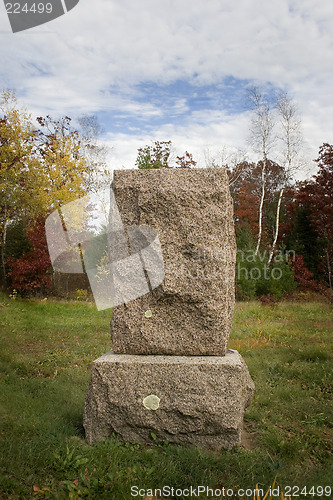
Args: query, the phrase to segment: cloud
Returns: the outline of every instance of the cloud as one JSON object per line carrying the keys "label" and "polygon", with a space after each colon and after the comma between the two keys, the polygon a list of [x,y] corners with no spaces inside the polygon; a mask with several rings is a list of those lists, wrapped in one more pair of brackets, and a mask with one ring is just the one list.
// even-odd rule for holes
{"label": "cloud", "polygon": [[207,113],[203,111],[203,118],[198,116],[192,120],[178,125],[170,123],[161,126],[152,133],[140,133],[129,135],[122,133],[109,133],[106,139],[112,147],[111,162],[112,169],[127,168],[134,168],[137,154],[137,149],[146,145],[150,145],[154,140],[172,140],[175,151],[175,155],[183,155],[185,151],[192,153],[194,158],[198,163],[197,166],[202,167],[206,166],[205,152],[209,151],[211,158],[218,157],[223,150],[225,154],[231,155],[242,149],[243,143],[240,138],[247,133],[248,120],[246,116],[240,118],[236,115],[231,117],[223,116],[218,112],[215,113],[215,118],[211,117],[210,124],[203,120]]}
{"label": "cloud", "polygon": [[269,2],[253,0],[195,2],[188,0],[142,0],[138,3],[131,0],[81,0],[74,10],[66,15],[38,28],[15,34],[10,33],[8,20],[2,15],[0,22],[0,52],[2,64],[0,87],[15,87],[29,109],[35,114],[67,114],[74,117],[84,113],[103,113],[106,124],[118,124],[119,132],[111,131],[112,137],[128,135],[131,142],[136,131],[143,127],[142,137],[154,137],[163,131],[177,134],[172,139],[182,143],[185,136],[191,134],[205,142],[229,140],[231,144],[246,146],[246,120],[248,116],[243,102],[245,86],[252,83],[290,90],[295,97],[302,112],[307,144],[313,156],[332,128],[333,105],[332,86],[333,68],[331,63],[333,4],[328,0],[273,0]]}

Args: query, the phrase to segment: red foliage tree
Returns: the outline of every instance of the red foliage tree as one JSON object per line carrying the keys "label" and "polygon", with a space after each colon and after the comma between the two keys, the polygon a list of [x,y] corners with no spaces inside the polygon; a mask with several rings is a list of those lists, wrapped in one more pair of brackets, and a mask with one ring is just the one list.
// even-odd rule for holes
{"label": "red foliage tree", "polygon": [[328,278],[329,287],[332,288],[333,249],[333,146],[325,142],[320,148],[317,161],[319,168],[318,173],[314,176],[314,180],[304,186],[299,193],[299,201],[310,208],[310,218],[312,226],[325,243],[325,251],[322,257],[322,267]]}
{"label": "red foliage tree", "polygon": [[309,192],[312,204],[312,219],[319,233],[328,238],[330,244],[333,245],[333,146],[326,143],[321,146],[319,153],[317,161],[319,168],[318,174],[314,176],[315,184],[309,187]]}
{"label": "red foliage tree", "polygon": [[253,184],[250,184],[243,181],[239,188],[237,195],[237,200],[235,200],[235,209],[234,214],[237,231],[238,232],[243,229],[248,229],[253,236],[254,240],[258,230],[258,197],[254,194],[253,189]]}
{"label": "red foliage tree", "polygon": [[312,278],[313,274],[306,266],[302,255],[295,254],[292,260],[291,261],[291,266],[294,272],[294,279],[300,284],[306,286],[311,285],[313,282]]}
{"label": "red foliage tree", "polygon": [[51,281],[49,272],[51,267],[45,233],[45,227],[43,221],[38,221],[35,225],[27,230],[27,237],[31,246],[29,252],[24,252],[18,259],[9,258],[6,263],[10,268],[8,275],[10,277],[12,288],[24,295],[31,293],[42,292],[48,292],[51,285]]}

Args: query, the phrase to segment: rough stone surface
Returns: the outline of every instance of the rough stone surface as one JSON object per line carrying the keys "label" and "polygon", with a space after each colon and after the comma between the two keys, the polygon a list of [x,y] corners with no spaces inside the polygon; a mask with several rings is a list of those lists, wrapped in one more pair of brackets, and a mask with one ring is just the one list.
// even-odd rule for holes
{"label": "rough stone surface", "polygon": [[[111,333],[114,353],[131,354],[207,355],[225,355],[232,322],[234,303],[234,274],[236,251],[232,204],[226,172],[217,168],[203,169],[169,168],[151,170],[133,170],[115,171],[113,187],[117,204],[124,224],[128,226],[135,225],[147,225],[156,229],[161,243],[165,270],[165,278],[163,284],[152,292],[127,304],[115,308],[111,324]],[[146,311],[152,311],[149,318]]]}
{"label": "rough stone surface", "polygon": [[[118,208],[125,226],[148,226],[157,230],[163,254],[165,277],[161,285],[142,297],[115,308],[111,325],[113,350],[95,361],[92,366],[91,380],[86,397],[84,420],[87,441],[91,444],[114,433],[126,441],[153,443],[152,432],[158,440],[213,449],[230,448],[240,443],[244,412],[252,397],[254,385],[244,362],[237,351],[226,350],[231,328],[234,304],[234,273],[236,249],[231,200],[226,173],[223,169],[158,169],[158,170],[115,171],[113,187]],[[128,241],[122,244],[133,250],[129,230]]]}
{"label": "rough stone surface", "polygon": [[156,434],[158,442],[166,440],[172,443],[189,444],[210,449],[231,448],[240,443],[244,409],[249,403],[253,393],[254,385],[244,362],[238,352],[229,350],[225,356],[195,356],[191,357],[177,356],[155,356],[117,355],[111,351],[93,362],[91,380],[86,399],[84,421],[87,441],[91,444],[114,433],[126,441],[142,443],[153,443],[151,433]]}

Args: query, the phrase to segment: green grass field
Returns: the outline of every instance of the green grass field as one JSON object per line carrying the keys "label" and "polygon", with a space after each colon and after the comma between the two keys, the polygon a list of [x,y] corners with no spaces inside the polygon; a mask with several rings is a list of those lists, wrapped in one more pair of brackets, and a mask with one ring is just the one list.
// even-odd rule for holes
{"label": "green grass field", "polygon": [[[89,381],[91,361],[111,348],[109,329],[110,311],[97,312],[94,306],[85,303],[11,300],[2,295],[0,300],[1,365],[0,419],[1,455],[0,499],[84,499],[131,499],[131,486],[136,485],[143,489],[153,489],[168,485],[182,489],[191,486],[206,485],[212,488],[253,488],[257,484],[266,490],[277,475],[277,484],[282,488],[288,485],[311,488],[332,485],[332,347],[333,313],[331,305],[324,303],[282,303],[266,306],[254,302],[237,304],[229,347],[238,350],[243,355],[256,386],[256,394],[246,413],[244,445],[235,450],[216,453],[167,444],[157,445],[152,437],[151,446],[144,447],[131,443],[122,443],[115,438],[103,441],[91,447],[85,443],[82,422],[85,392]],[[301,495],[292,498],[330,498],[325,490],[322,495],[309,496]]]}

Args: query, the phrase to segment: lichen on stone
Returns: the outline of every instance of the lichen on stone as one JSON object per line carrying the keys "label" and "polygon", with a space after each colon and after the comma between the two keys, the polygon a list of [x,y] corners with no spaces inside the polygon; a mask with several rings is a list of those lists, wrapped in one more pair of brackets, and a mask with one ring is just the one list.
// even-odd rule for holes
{"label": "lichen on stone", "polygon": [[160,403],[160,399],[158,396],[151,394],[143,399],[143,403],[144,407],[150,410],[157,410],[159,407]]}

